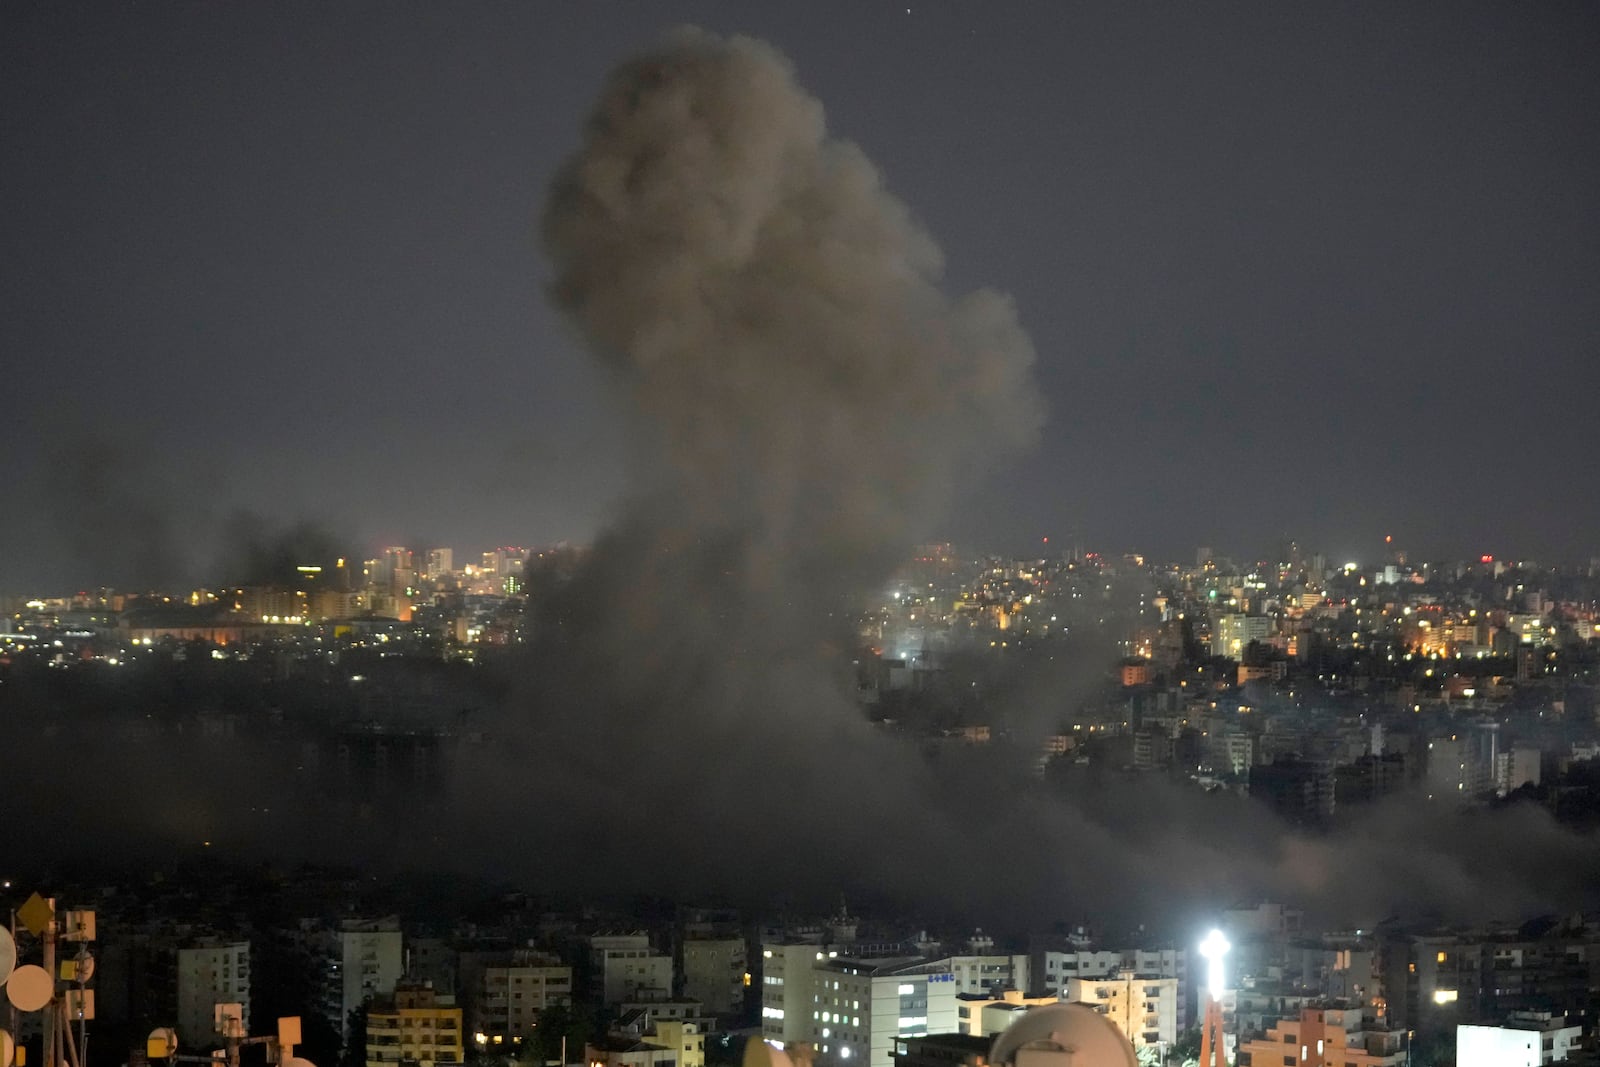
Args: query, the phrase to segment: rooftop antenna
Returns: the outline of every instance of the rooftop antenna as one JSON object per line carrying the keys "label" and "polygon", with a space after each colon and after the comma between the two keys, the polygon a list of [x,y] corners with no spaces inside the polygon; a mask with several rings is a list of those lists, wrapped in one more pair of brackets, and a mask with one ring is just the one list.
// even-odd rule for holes
{"label": "rooftop antenna", "polygon": [[[10,929],[0,932],[0,983],[12,1008],[13,1027],[16,1013],[42,1013],[43,1067],[82,1067],[87,1042],[86,1023],[94,1017],[94,992],[86,987],[95,967],[86,944],[95,939],[95,912],[87,910],[69,910],[58,914],[55,900],[35,893],[11,914]],[[40,943],[41,962],[18,965],[19,953],[16,939],[19,920],[23,929]],[[73,958],[57,962],[58,942],[78,943],[78,950]],[[15,1048],[14,1039],[8,1032],[0,1043],[10,1049],[0,1067],[9,1067]],[[71,1024],[78,1023],[76,1036]]]}
{"label": "rooftop antenna", "polygon": [[276,1034],[246,1038],[243,1026],[243,1005],[238,1003],[219,1003],[214,1006],[215,1031],[223,1038],[224,1048],[221,1052],[196,1055],[178,1053],[179,1037],[174,1027],[158,1027],[147,1036],[146,1056],[152,1063],[175,1064],[207,1064],[213,1067],[239,1067],[241,1049],[252,1046],[265,1046],[268,1062],[275,1067],[316,1067],[310,1061],[294,1055],[294,1049],[302,1040],[301,1018],[297,1016],[278,1018]]}

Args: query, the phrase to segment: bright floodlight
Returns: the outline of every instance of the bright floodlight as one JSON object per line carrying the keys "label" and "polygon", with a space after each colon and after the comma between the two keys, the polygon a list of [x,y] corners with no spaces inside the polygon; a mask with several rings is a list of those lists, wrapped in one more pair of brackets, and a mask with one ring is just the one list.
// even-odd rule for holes
{"label": "bright floodlight", "polygon": [[1198,946],[1201,956],[1207,960],[1207,982],[1209,994],[1213,1000],[1221,1001],[1224,984],[1223,957],[1232,947],[1220,930],[1214,928]]}

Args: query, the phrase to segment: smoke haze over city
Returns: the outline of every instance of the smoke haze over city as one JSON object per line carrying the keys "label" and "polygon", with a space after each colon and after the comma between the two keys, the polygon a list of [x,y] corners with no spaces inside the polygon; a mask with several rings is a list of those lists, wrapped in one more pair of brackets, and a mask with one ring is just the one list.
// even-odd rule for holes
{"label": "smoke haze over city", "polygon": [[[668,895],[820,900],[840,889],[965,915],[987,907],[1032,923],[1092,914],[1131,925],[1156,915],[1186,916],[1257,896],[1293,899],[1326,923],[1373,923],[1400,912],[1474,920],[1594,905],[1600,864],[1591,842],[1528,805],[1463,813],[1395,796],[1354,821],[1311,834],[1232,794],[1201,800],[1183,784],[1103,777],[1054,793],[1026,783],[1036,748],[1115,656],[1111,641],[1086,633],[1024,663],[989,711],[1015,742],[958,758],[930,754],[873,726],[854,703],[854,621],[863,598],[882,588],[917,540],[959,521],[963,501],[1038,518],[1018,497],[1004,504],[982,486],[1037,447],[1063,446],[1042,421],[1046,409],[1077,441],[1057,462],[1124,465],[1081,434],[1097,426],[1094,351],[1056,346],[1039,358],[1008,295],[963,283],[974,267],[945,259],[932,231],[945,229],[892,194],[899,178],[840,135],[790,63],[771,43],[680,29],[613,70],[544,199],[540,230],[551,273],[546,290],[595,366],[625,479],[587,554],[546,586],[534,568],[526,640],[474,730],[488,741],[454,754],[443,799],[355,812],[337,834],[325,798],[289,771],[298,755],[183,736],[152,750],[55,727],[45,737],[49,758],[19,772],[20,789],[108,850],[216,838],[241,851],[393,865],[407,840],[440,850],[445,866],[596,894],[631,885]],[[278,582],[299,560],[334,556],[341,542],[314,522],[254,517],[200,500],[168,465],[69,439],[46,481],[57,504],[24,529],[79,529],[62,547],[81,564],[156,584],[184,575],[175,547],[196,529],[215,530],[219,567],[240,584]],[[70,755],[88,775],[115,776],[130,800],[107,812],[49,770]],[[1270,408],[1225,416],[1261,426],[1260,448],[1277,449]],[[1207,477],[1204,436],[1171,461]],[[1026,483],[1027,495],[1072,497],[1066,477]],[[515,483],[532,501],[567,506],[552,487]],[[967,206],[982,218],[1005,219],[998,196]],[[1321,464],[1306,441],[1300,475],[1315,486]],[[540,401],[530,395],[513,421],[536,427]],[[1222,382],[1241,371],[1195,353]],[[1378,873],[1361,869],[1373,852],[1392,857]],[[42,829],[18,834],[29,848],[51,837]],[[1062,518],[1093,514],[1085,495]]]}

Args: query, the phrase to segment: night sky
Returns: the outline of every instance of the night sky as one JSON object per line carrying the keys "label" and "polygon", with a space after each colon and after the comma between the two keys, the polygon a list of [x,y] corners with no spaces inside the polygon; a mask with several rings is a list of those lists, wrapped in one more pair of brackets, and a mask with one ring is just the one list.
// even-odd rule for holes
{"label": "night sky", "polygon": [[365,549],[384,543],[481,546],[591,539],[613,513],[627,482],[619,415],[599,371],[546,300],[536,221],[555,170],[573,151],[606,70],[682,22],[761,37],[788,55],[837,135],[857,142],[943,248],[952,291],[990,285],[1012,293],[1035,346],[1048,420],[1037,447],[965,493],[939,535],[993,550],[1029,551],[1040,539],[1187,557],[1196,545],[1263,554],[1287,537],[1340,558],[1376,559],[1386,532],[1418,556],[1600,556],[1600,147],[1600,8],[1593,4],[1179,5],[1000,3],[207,4],[10,2],[0,13],[0,586],[17,593],[204,575],[244,510],[272,525],[311,519]]}

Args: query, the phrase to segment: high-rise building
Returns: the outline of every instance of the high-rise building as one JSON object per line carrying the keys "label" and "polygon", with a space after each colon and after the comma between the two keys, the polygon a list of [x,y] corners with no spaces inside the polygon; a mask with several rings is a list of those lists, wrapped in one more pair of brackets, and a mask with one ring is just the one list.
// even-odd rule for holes
{"label": "high-rise building", "polygon": [[215,1007],[219,1004],[237,1003],[243,1006],[242,1022],[248,1031],[250,1021],[251,989],[250,948],[249,942],[204,938],[192,942],[170,946],[158,955],[158,969],[165,963],[172,986],[166,992],[172,997],[176,1010],[173,1020],[181,1038],[192,1047],[202,1048],[219,1040],[215,1035]]}
{"label": "high-rise building", "polygon": [[429,580],[436,580],[453,572],[453,550],[449,548],[435,548],[428,551],[427,555],[425,575]]}
{"label": "high-rise building", "polygon": [[287,935],[308,973],[315,990],[313,1009],[342,1033],[347,1033],[351,1013],[375,998],[391,994],[403,975],[402,938],[397,917],[372,920],[344,919],[336,930],[310,921]]}
{"label": "high-rise building", "polygon": [[721,1015],[731,1015],[743,1011],[747,966],[745,942],[742,937],[704,938],[690,937],[683,942],[683,992],[686,997],[700,1001],[708,1012]]}

